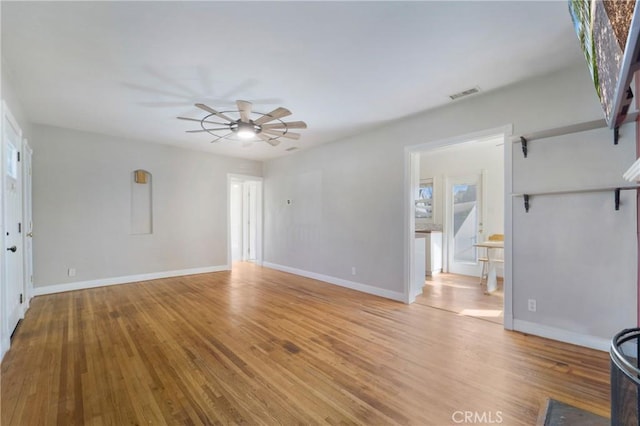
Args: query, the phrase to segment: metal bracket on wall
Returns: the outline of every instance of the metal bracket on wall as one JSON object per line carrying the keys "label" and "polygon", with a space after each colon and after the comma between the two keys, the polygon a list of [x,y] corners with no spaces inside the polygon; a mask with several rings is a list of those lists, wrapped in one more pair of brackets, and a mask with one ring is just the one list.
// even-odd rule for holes
{"label": "metal bracket on wall", "polygon": [[555,191],[522,194],[511,194],[515,197],[523,197],[525,211],[529,213],[530,207],[530,200],[531,196],[556,195],[603,192],[614,191],[614,206],[616,211],[620,210],[621,201],[620,198],[620,192],[624,190],[636,190],[640,189],[640,185],[634,185],[636,186],[616,187],[603,187],[591,188],[571,189]]}
{"label": "metal bracket on wall", "polygon": [[[528,156],[528,143],[536,140],[555,137],[570,134],[588,131],[607,127],[607,122],[603,119],[579,123],[562,127],[550,129],[529,133],[512,138],[512,143],[522,143],[522,151],[525,158]],[[626,115],[624,119],[614,129],[614,144],[617,145],[619,141],[619,126],[636,120],[640,114],[637,110]]]}
{"label": "metal bracket on wall", "polygon": [[620,207],[620,191],[625,190],[636,190],[640,189],[640,186],[632,186],[630,187],[625,187],[615,188],[614,198],[615,208],[616,212]]}

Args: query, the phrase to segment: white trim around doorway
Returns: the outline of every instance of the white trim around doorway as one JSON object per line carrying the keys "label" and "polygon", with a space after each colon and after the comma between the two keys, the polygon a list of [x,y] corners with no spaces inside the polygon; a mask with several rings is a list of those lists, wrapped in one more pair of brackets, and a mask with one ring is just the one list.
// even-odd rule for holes
{"label": "white trim around doorway", "polygon": [[256,254],[254,262],[262,267],[263,259],[263,178],[258,176],[228,173],[227,176],[227,269],[232,270],[232,255],[231,202],[232,183],[239,183],[253,182],[257,183],[257,206],[258,208],[256,224]]}
{"label": "white trim around doorway", "polygon": [[504,328],[509,330],[513,329],[513,317],[512,258],[511,254],[512,242],[512,197],[506,195],[512,193],[512,145],[510,141],[513,131],[513,125],[507,125],[500,127],[494,128],[441,140],[434,141],[408,146],[404,150],[404,239],[404,303],[412,303],[415,299],[411,294],[410,290],[415,278],[414,262],[415,258],[414,245],[415,222],[413,201],[415,197],[411,190],[419,185],[419,154],[422,152],[464,143],[474,140],[479,140],[503,136],[504,144],[505,218],[504,233],[505,237],[504,290]]}

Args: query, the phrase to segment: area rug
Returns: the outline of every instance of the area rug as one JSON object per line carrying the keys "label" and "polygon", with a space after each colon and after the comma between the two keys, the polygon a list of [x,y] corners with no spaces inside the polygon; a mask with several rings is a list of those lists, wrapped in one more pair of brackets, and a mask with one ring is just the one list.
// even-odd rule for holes
{"label": "area rug", "polygon": [[548,399],[546,405],[540,415],[538,422],[538,426],[606,426],[610,425],[610,420],[595,414],[553,399]]}

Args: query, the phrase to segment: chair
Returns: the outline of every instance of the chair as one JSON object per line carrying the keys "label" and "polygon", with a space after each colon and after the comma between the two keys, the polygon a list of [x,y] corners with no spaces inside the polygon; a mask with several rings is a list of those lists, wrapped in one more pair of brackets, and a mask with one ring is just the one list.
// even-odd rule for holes
{"label": "chair", "polygon": [[[485,257],[479,257],[478,261],[482,262],[482,270],[480,282],[481,287],[488,280],[489,266],[490,259],[489,252],[490,248],[485,248]],[[493,234],[488,237],[488,241],[504,241],[504,234]],[[504,259],[493,259],[494,262],[504,262]]]}

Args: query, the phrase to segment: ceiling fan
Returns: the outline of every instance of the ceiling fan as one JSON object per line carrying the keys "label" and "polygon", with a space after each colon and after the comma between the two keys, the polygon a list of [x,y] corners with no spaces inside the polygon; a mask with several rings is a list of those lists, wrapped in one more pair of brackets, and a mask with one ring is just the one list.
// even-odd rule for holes
{"label": "ceiling fan", "polygon": [[304,121],[285,122],[281,119],[292,114],[287,108],[279,107],[268,113],[261,113],[252,110],[252,102],[236,100],[237,110],[223,111],[217,111],[201,102],[194,105],[209,114],[200,119],[184,117],[177,117],[178,119],[199,122],[202,129],[185,131],[189,133],[200,133],[205,132],[212,135],[216,138],[210,142],[213,143],[225,138],[230,139],[249,141],[257,137],[273,146],[277,146],[280,142],[280,138],[284,138],[297,140],[302,135],[290,131],[290,129],[304,129],[308,127]]}

